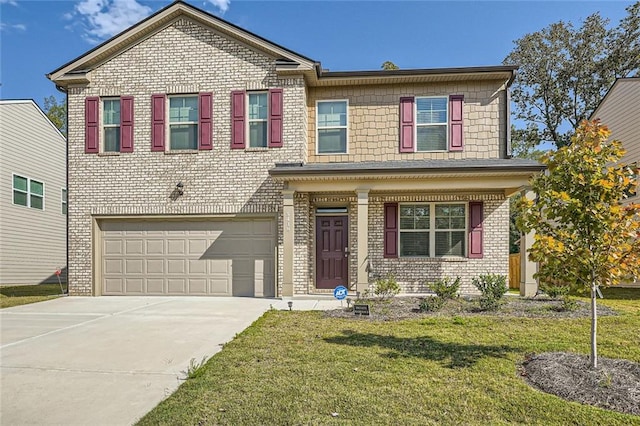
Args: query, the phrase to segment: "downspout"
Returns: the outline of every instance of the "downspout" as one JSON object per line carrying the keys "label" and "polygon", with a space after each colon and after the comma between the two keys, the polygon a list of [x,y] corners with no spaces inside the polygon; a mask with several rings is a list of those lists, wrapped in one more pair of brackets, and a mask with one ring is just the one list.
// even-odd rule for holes
{"label": "downspout", "polygon": [[67,89],[64,87],[56,84],[56,89],[65,94],[66,115],[65,138],[65,154],[66,162],[65,160],[66,171],[65,186],[67,193],[67,203],[66,226],[66,233],[65,237],[66,245],[66,270],[67,292],[67,296],[69,293],[69,203],[69,189],[68,185],[69,179],[69,151],[68,147],[69,141],[68,137],[69,133],[69,103]]}

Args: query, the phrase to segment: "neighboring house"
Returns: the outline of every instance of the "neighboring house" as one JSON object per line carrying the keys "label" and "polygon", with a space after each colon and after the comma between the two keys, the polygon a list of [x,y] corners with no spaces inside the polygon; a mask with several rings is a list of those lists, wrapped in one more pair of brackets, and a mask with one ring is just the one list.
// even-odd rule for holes
{"label": "neighboring house", "polygon": [[[610,129],[611,133],[610,138],[621,141],[626,152],[621,162],[627,164],[632,164],[640,168],[640,77],[618,78],[590,117],[594,119],[598,119]],[[628,199],[628,202],[640,203],[640,191],[636,190],[636,194]]]}
{"label": "neighboring house", "polygon": [[472,291],[471,278],[484,273],[508,274],[509,196],[521,190],[543,166],[532,161],[509,159],[508,89],[517,68],[511,66],[381,71],[327,72],[319,63],[184,3],[176,2],[48,75],[69,97],[69,271],[71,295],[179,294],[256,296],[263,297],[331,292],[338,284],[362,292],[374,277],[394,274],[405,292],[426,292],[425,282],[445,276],[462,276],[464,291]]}
{"label": "neighboring house", "polygon": [[55,272],[59,267],[63,273],[66,269],[67,246],[66,241],[67,209],[66,178],[66,139],[33,100],[0,100],[0,284],[37,284],[47,282],[58,282]]}

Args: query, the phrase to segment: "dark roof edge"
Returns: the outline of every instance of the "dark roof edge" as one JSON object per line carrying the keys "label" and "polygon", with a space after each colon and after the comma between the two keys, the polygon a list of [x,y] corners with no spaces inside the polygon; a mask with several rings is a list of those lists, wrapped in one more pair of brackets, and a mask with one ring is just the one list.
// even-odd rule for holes
{"label": "dark roof edge", "polygon": [[426,69],[409,69],[387,70],[342,71],[320,71],[318,76],[321,78],[339,78],[362,77],[367,77],[420,75],[451,74],[480,73],[503,72],[509,72],[514,73],[520,67],[513,65],[501,65],[499,66],[463,67],[434,68]]}
{"label": "dark roof edge", "polygon": [[270,169],[268,173],[272,176],[303,175],[319,175],[323,176],[330,175],[343,175],[366,174],[378,173],[379,174],[395,174],[400,173],[404,174],[425,173],[427,174],[449,172],[489,172],[493,171],[530,172],[538,172],[546,169],[546,166],[539,164],[538,165],[522,166],[524,165],[506,167],[502,166],[484,166],[462,167],[444,167],[440,168],[426,167],[417,167],[413,168],[403,167],[384,168],[340,169],[331,168],[323,169],[307,169],[300,167],[283,166]]}
{"label": "dark roof edge", "polygon": [[182,4],[199,12],[203,13],[216,20],[218,20],[235,28],[242,32],[246,33],[278,48],[282,49],[315,64],[316,68],[320,68],[319,62],[278,44],[238,26],[226,20],[216,16],[204,10],[194,6],[181,0],[177,0],[160,9],[134,25],[124,30],[72,60],[59,67],[53,71],[45,75],[47,78],[68,66],[102,47],[126,33],[138,27],[144,23],[162,13],[177,4]]}

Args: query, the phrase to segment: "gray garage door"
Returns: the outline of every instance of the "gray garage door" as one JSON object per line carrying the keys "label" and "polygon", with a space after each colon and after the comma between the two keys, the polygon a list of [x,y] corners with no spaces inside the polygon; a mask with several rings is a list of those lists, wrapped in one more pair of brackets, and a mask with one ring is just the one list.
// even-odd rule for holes
{"label": "gray garage door", "polygon": [[118,221],[106,220],[101,222],[102,236],[101,250],[102,290],[103,295],[206,295],[274,297],[275,243],[275,222],[272,218],[258,219],[253,218],[228,220],[158,221]]}

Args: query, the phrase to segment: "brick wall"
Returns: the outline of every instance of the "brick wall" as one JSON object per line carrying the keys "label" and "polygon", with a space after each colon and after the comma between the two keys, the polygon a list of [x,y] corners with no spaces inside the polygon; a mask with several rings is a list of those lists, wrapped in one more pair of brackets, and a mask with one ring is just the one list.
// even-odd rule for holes
{"label": "brick wall", "polygon": [[[315,87],[310,89],[308,101],[309,139],[308,162],[382,161],[412,159],[455,159],[470,158],[477,159],[504,158],[506,136],[505,131],[505,95],[503,82],[486,81],[471,83],[449,83],[439,84],[331,87]],[[464,94],[463,118],[464,122],[464,152],[399,153],[399,98],[405,96],[447,96],[453,94]],[[316,100],[348,99],[348,154],[334,155],[316,155]]]}
{"label": "brick wall", "polygon": [[[281,211],[281,185],[269,178],[268,171],[276,162],[304,161],[306,154],[307,117],[305,113],[306,93],[303,78],[279,79],[275,73],[275,60],[226,38],[186,19],[179,19],[171,25],[92,71],[90,85],[69,88],[69,271],[70,293],[76,295],[92,294],[92,215],[151,215],[259,213],[273,214]],[[200,91],[213,91],[213,150],[190,153],[150,152],[151,95],[157,93],[196,93]],[[230,91],[240,89],[253,90],[284,87],[284,148],[230,150]],[[84,99],[88,96],[117,96],[122,95],[135,96],[134,153],[102,155],[84,153]],[[179,180],[184,184],[184,195],[172,201],[171,194]],[[278,242],[282,253],[281,235]]]}

